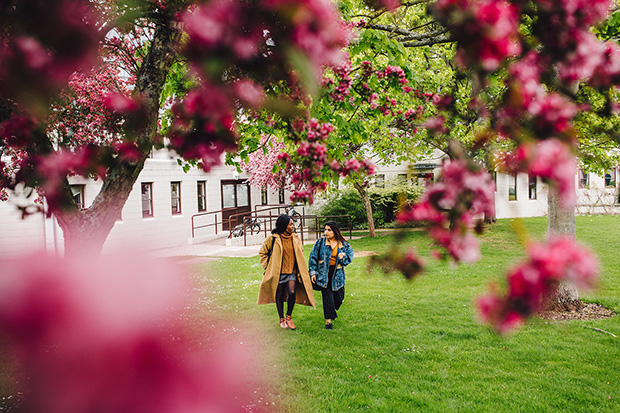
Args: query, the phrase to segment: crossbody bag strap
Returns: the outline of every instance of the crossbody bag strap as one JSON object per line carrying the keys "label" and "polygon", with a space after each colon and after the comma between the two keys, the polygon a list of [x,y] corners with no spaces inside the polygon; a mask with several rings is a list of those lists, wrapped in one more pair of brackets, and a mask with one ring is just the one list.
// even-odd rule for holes
{"label": "crossbody bag strap", "polygon": [[267,265],[265,266],[268,266],[271,256],[273,252],[275,241],[275,235],[272,235],[272,243],[271,248],[268,253]]}

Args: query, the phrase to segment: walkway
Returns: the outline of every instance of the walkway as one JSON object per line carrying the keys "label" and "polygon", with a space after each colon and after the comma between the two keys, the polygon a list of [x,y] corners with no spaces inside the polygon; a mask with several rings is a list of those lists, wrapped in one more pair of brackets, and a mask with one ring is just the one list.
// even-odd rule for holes
{"label": "walkway", "polygon": [[247,257],[257,256],[261,245],[236,246],[238,245],[225,246],[225,238],[221,238],[201,243],[156,250],[150,252],[149,255],[160,257]]}
{"label": "walkway", "polygon": [[[150,252],[149,255],[160,257],[187,257],[188,262],[194,261],[192,257],[202,257],[195,262],[201,262],[205,261],[204,257],[218,258],[221,257],[253,257],[258,255],[261,244],[250,245],[246,246],[240,245],[234,245],[226,246],[226,238],[220,238],[201,243],[156,250]],[[376,231],[378,235],[386,235],[396,231],[393,229],[381,229]],[[359,236],[353,236],[353,239],[359,239]],[[306,244],[314,241],[306,240]]]}

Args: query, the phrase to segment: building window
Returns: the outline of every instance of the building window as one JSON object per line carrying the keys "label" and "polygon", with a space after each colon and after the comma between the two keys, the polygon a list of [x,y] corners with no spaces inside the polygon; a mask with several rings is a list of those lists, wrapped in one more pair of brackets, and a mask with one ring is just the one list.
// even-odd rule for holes
{"label": "building window", "polygon": [[534,175],[529,174],[528,177],[528,188],[529,200],[533,200],[537,199],[537,177]]}
{"label": "building window", "polygon": [[509,175],[508,194],[508,199],[509,201],[513,201],[517,200],[517,176],[516,174],[514,175]]}
{"label": "building window", "polygon": [[398,174],[397,176],[397,180],[398,184],[406,184],[407,182],[407,174]]}
{"label": "building window", "polygon": [[279,191],[279,204],[283,204],[285,199],[284,190],[282,187]]}
{"label": "building window", "polygon": [[416,184],[422,186],[428,186],[433,183],[434,175],[432,172],[425,172],[423,173],[419,173],[415,175],[412,179],[412,184]]}
{"label": "building window", "polygon": [[266,184],[265,186],[261,187],[261,204],[263,205],[267,205],[268,203],[268,192]]}
{"label": "building window", "polygon": [[605,186],[608,187],[615,187],[616,185],[616,169],[612,169],[605,172]]}
{"label": "building window", "polygon": [[181,182],[171,182],[171,208],[172,214],[181,214]]}
{"label": "building window", "polygon": [[385,176],[384,174],[380,174],[375,176],[375,186],[379,188],[384,188],[385,186]]}
{"label": "building window", "polygon": [[153,209],[152,186],[154,185],[151,183],[141,183],[141,188],[142,210],[142,214],[143,218],[148,217],[154,217]]}
{"label": "building window", "polygon": [[589,175],[586,171],[580,170],[579,177],[580,177],[579,182],[579,187],[582,188],[588,188],[589,186]]}
{"label": "building window", "polygon": [[198,208],[198,212],[201,212],[206,211],[207,207],[206,198],[206,181],[197,181],[197,196]]}
{"label": "building window", "polygon": [[79,211],[85,208],[84,203],[84,195],[85,185],[72,185],[70,186],[71,190],[73,199]]}

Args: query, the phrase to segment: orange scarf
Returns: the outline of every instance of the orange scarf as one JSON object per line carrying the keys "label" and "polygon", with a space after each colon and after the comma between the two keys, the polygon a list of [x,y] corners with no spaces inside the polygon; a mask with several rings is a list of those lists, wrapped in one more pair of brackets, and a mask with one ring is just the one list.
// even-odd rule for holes
{"label": "orange scarf", "polygon": [[295,254],[293,244],[292,234],[289,234],[286,232],[279,234],[281,239],[283,248],[282,255],[282,263],[281,274],[289,274],[295,272],[296,263],[295,258]]}

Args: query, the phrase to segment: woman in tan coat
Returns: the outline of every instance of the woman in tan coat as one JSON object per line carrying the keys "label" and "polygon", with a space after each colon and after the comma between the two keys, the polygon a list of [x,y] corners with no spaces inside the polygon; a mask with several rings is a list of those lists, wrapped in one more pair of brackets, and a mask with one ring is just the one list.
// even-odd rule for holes
{"label": "woman in tan coat", "polygon": [[[292,314],[295,303],[315,307],[313,291],[306,262],[303,255],[302,243],[299,237],[294,231],[294,222],[289,215],[280,215],[276,221],[276,225],[271,235],[267,237],[259,251],[260,262],[265,271],[259,292],[257,304],[275,303],[280,319],[280,327],[293,330],[296,328],[292,320]],[[284,316],[284,301],[287,301],[286,319]]]}

